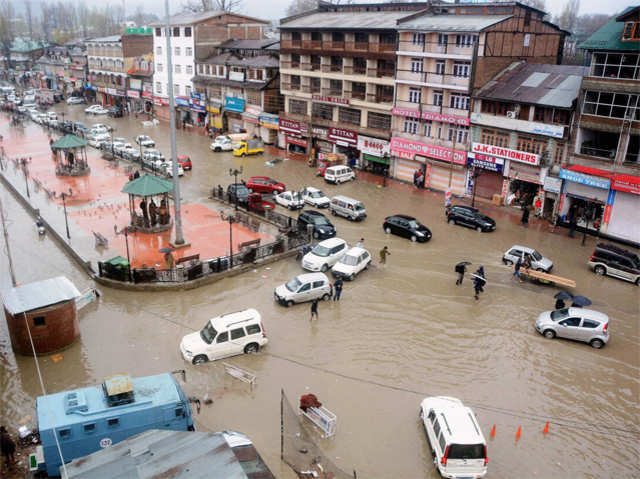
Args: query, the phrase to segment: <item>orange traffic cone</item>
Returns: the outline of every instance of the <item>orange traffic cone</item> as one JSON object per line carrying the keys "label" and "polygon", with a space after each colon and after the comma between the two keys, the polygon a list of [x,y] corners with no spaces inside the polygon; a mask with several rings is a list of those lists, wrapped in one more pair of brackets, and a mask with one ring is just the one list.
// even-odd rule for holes
{"label": "orange traffic cone", "polygon": [[496,434],[496,425],[494,424],[491,430],[490,435],[491,438],[494,438]]}
{"label": "orange traffic cone", "polygon": [[520,425],[517,430],[515,438],[520,440],[521,434],[522,427]]}
{"label": "orange traffic cone", "polygon": [[548,434],[549,430],[549,422],[547,421],[544,427],[542,432],[544,433],[542,434]]}

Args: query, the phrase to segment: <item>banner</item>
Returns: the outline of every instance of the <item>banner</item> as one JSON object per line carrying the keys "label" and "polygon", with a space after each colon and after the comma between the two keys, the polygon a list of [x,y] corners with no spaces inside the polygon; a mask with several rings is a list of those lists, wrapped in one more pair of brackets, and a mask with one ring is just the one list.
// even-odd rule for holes
{"label": "banner", "polygon": [[560,171],[559,178],[561,178],[571,182],[582,184],[593,187],[608,190],[610,187],[611,180],[607,178],[599,177],[585,174],[569,170],[562,168]]}
{"label": "banner", "polygon": [[367,154],[379,157],[383,157],[390,154],[390,143],[388,140],[384,140],[360,135],[358,135],[357,148],[360,151],[364,154]]}
{"label": "banner", "polygon": [[425,156],[430,158],[434,158],[442,161],[451,162],[453,156],[453,162],[456,164],[466,165],[467,156],[465,151],[457,150],[455,152],[450,148],[443,147],[409,140],[402,138],[392,137],[390,146],[392,153],[401,158],[410,159],[414,159],[415,155]]}
{"label": "banner", "polygon": [[469,156],[467,160],[467,165],[470,166],[500,173],[501,175],[503,172],[504,164],[504,160],[498,158],[482,155],[476,154],[475,157]]}
{"label": "banner", "polygon": [[449,123],[465,126],[469,126],[470,122],[469,118],[455,115],[447,115],[434,112],[422,111],[414,109],[394,107],[392,110],[392,114],[405,117]]}
{"label": "banner", "polygon": [[539,165],[540,155],[517,150],[512,150],[507,148],[475,142],[472,145],[472,152],[476,153],[485,154],[532,165]]}
{"label": "banner", "polygon": [[230,111],[239,112],[243,112],[245,108],[245,101],[243,98],[231,97],[226,97],[225,108]]}
{"label": "banner", "polygon": [[328,135],[328,139],[342,146],[356,146],[358,142],[358,136],[355,131],[339,128],[329,127]]}

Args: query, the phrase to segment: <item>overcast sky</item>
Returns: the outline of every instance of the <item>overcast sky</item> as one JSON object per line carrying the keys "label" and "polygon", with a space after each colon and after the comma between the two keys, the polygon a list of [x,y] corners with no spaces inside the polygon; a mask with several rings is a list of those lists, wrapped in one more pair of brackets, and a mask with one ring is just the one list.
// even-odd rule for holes
{"label": "overcast sky", "polygon": [[[279,19],[285,17],[285,10],[292,0],[244,0],[244,7],[242,13],[252,16],[269,20]],[[591,13],[604,13],[611,14],[619,12],[623,10],[627,7],[638,3],[630,0],[581,0],[580,14]],[[159,15],[163,15],[164,11],[164,2],[159,2],[156,0],[131,0],[126,2],[127,8],[127,14],[132,14],[135,10],[137,4],[142,4],[146,10],[153,12]],[[546,0],[546,10],[553,15],[559,14],[565,4],[565,0]],[[177,5],[181,4],[180,0],[170,0],[170,6],[173,14],[177,9]],[[376,0],[370,0],[367,2],[357,0],[357,3],[376,3]],[[120,3],[113,0],[110,3]]]}

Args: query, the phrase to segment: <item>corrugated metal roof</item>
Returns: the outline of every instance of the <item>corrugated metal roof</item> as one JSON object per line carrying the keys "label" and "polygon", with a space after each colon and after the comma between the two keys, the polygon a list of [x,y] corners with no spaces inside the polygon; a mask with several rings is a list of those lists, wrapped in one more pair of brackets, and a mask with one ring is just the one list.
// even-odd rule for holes
{"label": "corrugated metal roof", "polygon": [[266,39],[243,40],[230,40],[223,43],[218,48],[225,49],[263,49],[272,45],[276,43],[279,43],[279,39],[275,39],[265,38]]}
{"label": "corrugated metal roof", "polygon": [[65,277],[61,276],[53,278],[15,287],[3,292],[2,296],[5,307],[9,313],[13,315],[22,313],[56,304],[61,302],[68,301],[80,296],[80,293],[72,282]]}
{"label": "corrugated metal roof", "polygon": [[[163,430],[149,430],[112,446],[94,453],[83,458],[77,459],[66,465],[67,472],[69,479],[94,479],[103,477],[113,479],[152,479],[156,478],[187,479],[208,479],[212,478],[245,479],[249,477],[231,448],[221,433],[175,431]],[[263,477],[273,477],[265,466],[266,473]]]}
{"label": "corrugated metal roof", "polygon": [[400,31],[407,30],[454,32],[479,32],[495,24],[511,18],[513,15],[441,15],[425,14],[425,15],[404,21],[400,21],[396,28]]}
{"label": "corrugated metal roof", "polygon": [[[198,12],[194,13],[190,12],[181,13],[176,15],[170,16],[170,26],[186,25],[190,25],[204,21],[216,16],[228,14],[241,17],[247,19],[252,20],[257,23],[261,23],[268,24],[269,22],[264,20],[232,12],[220,11],[207,11],[203,12]],[[165,27],[165,16],[160,21],[149,24],[150,27]]]}
{"label": "corrugated metal roof", "polygon": [[120,42],[121,40],[121,35],[113,35],[111,36],[102,37],[96,38],[88,39],[87,38],[86,43],[97,42]]}
{"label": "corrugated metal roof", "polygon": [[[633,51],[638,51],[638,46],[637,42],[623,42],[621,41],[624,22],[618,21],[615,17],[594,33],[586,40],[577,47],[581,49],[592,50],[610,50]],[[624,10],[622,14],[617,17],[623,17],[637,7],[637,6],[631,6]]]}
{"label": "corrugated metal roof", "polygon": [[351,29],[362,30],[373,29],[377,30],[384,29],[395,30],[397,26],[396,21],[402,18],[409,16],[413,12],[401,11],[386,11],[380,12],[376,11],[374,12],[319,12],[295,18],[280,24],[280,30],[305,28],[312,29]]}
{"label": "corrugated metal roof", "polygon": [[587,67],[563,65],[535,64],[528,64],[524,62],[519,62],[511,65],[477,92],[477,98],[491,99],[510,102],[534,104],[562,108],[571,108],[572,104],[577,97],[580,89],[583,77],[586,73]]}

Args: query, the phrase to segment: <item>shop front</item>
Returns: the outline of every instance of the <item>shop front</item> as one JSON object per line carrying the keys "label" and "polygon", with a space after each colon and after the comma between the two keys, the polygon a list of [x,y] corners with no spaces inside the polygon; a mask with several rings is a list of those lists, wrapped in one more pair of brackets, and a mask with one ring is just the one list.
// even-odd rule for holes
{"label": "shop front", "polygon": [[278,129],[279,119],[278,115],[271,114],[267,113],[261,113],[258,118],[259,125],[259,129],[260,137],[264,143],[272,145],[276,143],[278,134]]}
{"label": "shop front", "polygon": [[467,193],[482,198],[489,199],[493,199],[494,195],[502,195],[503,184],[504,160],[500,158],[479,154],[469,153],[467,160],[467,166],[470,171]]}
{"label": "shop front", "polygon": [[185,128],[186,124],[193,124],[193,116],[190,107],[189,98],[184,96],[177,96],[174,98],[175,104],[175,109],[177,126],[180,127]]}
{"label": "shop front", "polygon": [[334,153],[344,154],[347,159],[347,163],[353,167],[360,155],[357,148],[358,144],[358,135],[355,131],[342,128],[329,127],[327,137],[329,142],[334,143]]}
{"label": "shop front", "polygon": [[563,182],[561,178],[554,177],[547,175],[544,180],[543,185],[543,189],[544,193],[542,211],[542,217],[547,220],[554,222],[554,218],[558,213],[557,209]]}
{"label": "shop front", "polygon": [[358,135],[357,149],[362,153],[362,168],[365,170],[377,175],[385,176],[389,176],[390,160],[390,142],[387,140]]}
{"label": "shop front", "polygon": [[151,83],[147,82],[143,82],[143,88],[141,92],[141,100],[143,104],[144,112],[147,113],[152,113],[154,109],[153,94],[153,87]]}
{"label": "shop front", "polygon": [[279,130],[283,140],[281,143],[286,151],[292,153],[306,154],[308,146],[308,129],[307,124],[298,121],[280,117],[279,120]]}
{"label": "shop front", "polygon": [[621,174],[615,174],[612,180],[610,192],[607,206],[605,210],[605,218],[603,222],[605,226],[607,234],[613,236],[624,239],[631,242],[637,246],[640,246],[640,222],[638,219],[640,208],[640,177]]}
{"label": "shop front", "polygon": [[258,106],[247,104],[245,110],[242,115],[243,121],[243,125],[244,129],[250,137],[258,137],[260,133],[259,117],[262,112],[262,108]]}
{"label": "shop front", "polygon": [[334,143],[330,142],[328,136],[328,128],[319,126],[312,126],[312,131],[313,147],[317,155],[322,154],[329,153],[333,153],[334,149]]}
{"label": "shop front", "polygon": [[207,124],[206,117],[207,117],[206,104],[206,95],[203,93],[195,92],[191,92],[189,99],[189,106],[194,124],[198,127],[204,128]]}
{"label": "shop front", "polygon": [[558,177],[564,180],[559,202],[558,213],[564,223],[570,224],[575,221],[575,226],[593,231],[604,229],[609,218],[605,218],[605,209],[611,209],[606,206],[612,205],[615,195],[609,195],[611,182],[609,178],[591,175],[562,168]]}
{"label": "shop front", "polygon": [[139,113],[143,112],[144,110],[143,102],[141,98],[140,91],[138,90],[130,89],[126,91],[127,101],[129,105],[129,111],[133,112],[137,115]]}
{"label": "shop front", "polygon": [[225,107],[223,113],[223,130],[235,133],[241,133],[244,129],[244,124],[242,114],[245,110],[245,99],[238,97],[231,97],[227,96],[225,99]]}
{"label": "shop front", "polygon": [[207,107],[207,111],[209,120],[209,127],[213,132],[214,136],[223,131],[223,120],[222,111],[223,109],[221,101],[210,99]]}

